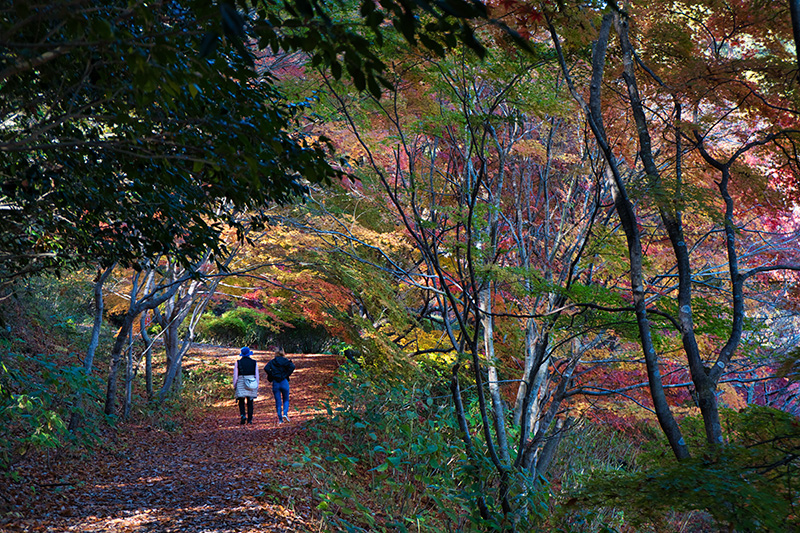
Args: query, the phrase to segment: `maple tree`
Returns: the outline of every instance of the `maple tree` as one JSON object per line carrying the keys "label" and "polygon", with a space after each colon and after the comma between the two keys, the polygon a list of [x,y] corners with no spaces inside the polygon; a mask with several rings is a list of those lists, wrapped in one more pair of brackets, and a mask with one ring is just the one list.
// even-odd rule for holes
{"label": "maple tree", "polygon": [[[747,78],[722,81],[701,72],[709,58],[690,47],[679,51],[686,70],[679,71],[663,44],[675,41],[657,33],[669,30],[686,32],[685,43],[708,36],[690,33],[697,28],[677,21],[689,17],[710,34],[718,30],[715,72],[733,72],[732,77],[765,70],[727,46],[750,50],[755,27],[766,28],[779,19],[786,29],[785,13],[770,11],[752,20],[738,12],[676,6],[665,15],[632,9],[623,13],[609,5],[605,12],[577,4],[549,6],[553,11],[518,3],[503,3],[522,34],[533,36],[540,28],[549,33],[567,79],[603,154],[596,167],[606,180],[627,241],[622,245],[629,262],[618,265],[632,277],[620,284],[616,297],[596,282],[612,273],[595,268],[596,279],[562,299],[588,319],[590,312],[632,317],[639,331],[623,333],[642,346],[650,398],[637,400],[652,404],[676,457],[688,457],[689,449],[673,413],[677,402],[688,400],[683,379],[687,380],[705,421],[706,440],[713,445],[722,442],[718,400],[721,383],[736,380],[735,372],[722,370],[741,363],[733,355],[742,340],[745,312],[779,316],[781,307],[768,310],[758,301],[759,291],[777,289],[761,284],[769,272],[798,269],[793,240],[796,170],[791,100],[775,89],[789,69],[787,57],[771,35],[757,42],[784,66],[773,70],[760,95]],[[452,334],[449,345],[467,347],[471,338],[473,354],[491,353],[492,311],[502,290],[489,297],[499,274],[486,275],[482,270],[495,264],[498,241],[492,241],[492,214],[475,206],[492,203],[476,189],[461,191],[447,177],[466,175],[487,162],[477,156],[478,163],[468,160],[483,131],[446,149],[447,125],[458,105],[442,120],[436,108],[442,101],[429,97],[418,73],[410,68],[397,77],[400,97],[377,109],[385,119],[355,114],[349,118],[361,147],[348,146],[353,161],[366,166],[383,179],[383,191],[396,208],[421,255],[411,270],[392,265],[399,280],[426,279],[408,284],[450,296],[446,304],[434,305],[436,319],[454,310],[462,320],[461,339]],[[621,393],[642,387],[631,372],[622,384],[606,372],[594,375],[580,371],[597,384],[567,394]],[[496,369],[490,356],[488,369],[494,419],[481,424],[502,434]],[[652,31],[635,54],[625,32],[631,20]],[[669,77],[644,63],[647,58],[671,68]],[[718,161],[707,146],[714,142],[713,151],[730,150],[734,157]],[[581,49],[593,41],[592,63],[582,61]],[[613,30],[621,37],[619,49],[605,46]],[[593,82],[586,94],[573,83],[582,77]],[[413,130],[407,126],[409,112],[422,118]],[[445,233],[447,227],[464,229],[460,240]],[[659,354],[682,348],[685,360]],[[343,96],[336,105],[344,111],[355,102]],[[678,110],[691,107],[696,116],[687,121]],[[714,92],[703,92],[702,83],[719,83]],[[502,442],[494,463],[502,473]],[[601,30],[598,38],[589,29],[594,18]],[[459,105],[469,109],[475,103],[465,95]],[[737,258],[736,244],[747,251],[744,261]],[[476,111],[474,122],[465,121],[467,132],[483,115]],[[440,171],[427,173],[440,161],[447,161]],[[489,223],[469,226],[471,216]],[[373,186],[361,170],[363,188]],[[720,285],[727,276],[731,297]],[[772,120],[777,129],[771,132],[762,127]],[[392,137],[399,139],[388,151],[384,148]],[[464,76],[473,81],[486,78],[469,73]],[[477,336],[482,315],[484,337]],[[622,77],[616,83],[605,69]],[[755,239],[766,245],[756,253]],[[743,111],[760,108],[752,118]],[[577,24],[585,32],[566,31]],[[617,253],[606,247],[603,258]],[[713,167],[721,173],[722,179],[709,172]],[[744,284],[749,279],[746,308]],[[532,375],[524,383],[534,389]],[[792,290],[793,276],[784,287]],[[485,177],[475,170],[476,182]],[[776,231],[781,220],[786,231]],[[738,177],[734,190],[731,175]],[[679,395],[668,391],[683,388]]]}
{"label": "maple tree", "polygon": [[[220,224],[235,222],[216,209],[223,200],[240,211],[303,195],[307,184],[321,182],[335,174],[326,161],[324,140],[310,142],[293,128],[301,106],[286,101],[286,96],[276,91],[269,72],[259,71],[253,56],[263,50],[309,53],[314,65],[326,64],[338,78],[344,69],[358,89],[380,92],[382,62],[372,53],[365,32],[381,42],[387,22],[399,30],[407,40],[439,51],[459,39],[482,51],[464,18],[485,15],[485,6],[473,1],[360,3],[361,28],[337,21],[336,10],[348,9],[343,2],[332,6],[317,2],[215,2],[204,0],[158,3],[155,9],[145,4],[82,2],[13,2],[3,8],[3,41],[8,51],[0,65],[5,126],[3,204],[11,223],[2,233],[3,280],[85,263],[89,257],[107,265],[118,260],[130,265],[140,257],[178,251],[188,264],[219,244]],[[417,11],[425,12],[425,24],[417,16]],[[80,210],[74,206],[93,206],[92,210]]]}
{"label": "maple tree", "polygon": [[[479,64],[459,54],[443,60],[412,54],[395,62],[397,92],[358,106],[329,80],[330,107],[345,114],[349,130],[331,130],[332,123],[324,122],[324,131],[355,165],[358,186],[350,189],[358,204],[355,218],[328,199],[324,211],[314,208],[318,233],[328,236],[330,250],[362,264],[372,264],[375,273],[354,293],[372,293],[387,273],[395,279],[391,290],[410,318],[402,320],[384,298],[379,311],[394,318],[382,332],[420,361],[426,354],[455,352],[456,357],[443,359],[452,365],[453,397],[468,452],[474,454],[458,381],[462,366],[470,368],[469,379],[474,381],[483,419],[477,425],[486,444],[480,447],[492,460],[508,491],[511,467],[544,473],[560,438],[565,418],[559,416],[573,372],[583,353],[599,340],[590,336],[568,343],[569,365],[560,376],[550,371],[552,359],[563,356],[558,346],[566,335],[563,329],[571,319],[562,320],[565,297],[583,270],[590,271],[592,259],[580,262],[603,195],[593,179],[580,180],[580,155],[568,152],[577,145],[566,107],[561,114],[543,111],[558,100],[528,91],[524,83],[532,78],[544,82],[551,72],[524,59],[517,64],[500,52]],[[515,423],[523,422],[512,459],[501,383],[519,372],[509,364],[509,350],[520,350],[524,365],[517,394]],[[371,210],[385,211],[386,203],[392,209],[380,217],[386,228],[400,227],[407,244],[400,258],[384,239],[366,239],[356,222],[369,223]],[[496,340],[518,329],[525,330],[524,341],[503,346],[504,356],[495,351]],[[421,344],[419,329],[429,329],[438,342]],[[381,322],[361,323],[364,331],[376,330]],[[490,512],[485,503],[477,502],[485,519]],[[504,513],[512,512],[508,501],[504,501]],[[487,382],[481,375],[488,368]]]}
{"label": "maple tree", "polygon": [[[588,101],[570,77],[572,93],[581,104],[606,159],[608,178],[614,192],[616,208],[628,240],[632,297],[653,400],[663,430],[677,458],[688,457],[689,451],[665,399],[648,313],[642,249],[642,233],[637,224],[637,215],[623,176],[624,172],[646,183],[653,192],[647,199],[658,213],[669,243],[677,275],[677,286],[666,291],[677,298],[675,313],[666,315],[680,336],[701,410],[709,443],[723,442],[715,388],[741,340],[745,312],[744,281],[763,272],[799,269],[793,257],[788,262],[774,261],[767,252],[762,255],[768,262],[757,266],[757,256],[747,257],[747,270],[741,271],[737,241],[736,200],[731,192],[732,168],[748,151],[771,147],[785,153],[785,144],[792,145],[797,132],[784,126],[779,115],[773,116],[776,108],[795,117],[790,104],[772,83],[747,83],[737,77],[756,71],[768,75],[743,53],[748,38],[760,39],[753,29],[759,24],[772,26],[777,19],[775,12],[761,13],[746,24],[738,18],[742,12],[717,10],[710,3],[706,10],[679,5],[662,16],[634,5],[629,12],[608,9],[594,41]],[[700,228],[689,226],[683,212],[691,198],[690,188],[711,185],[706,182],[692,180],[698,157],[720,174],[716,181],[723,219],[721,230],[727,262],[732,317],[714,357],[704,357],[698,346],[699,331],[692,318],[698,292],[703,291],[691,262],[694,246],[689,237]],[[604,125],[606,105],[617,113],[627,112],[636,126],[635,145],[630,148],[642,166],[632,168],[615,151],[627,148],[613,145]],[[683,29],[685,49],[659,49],[663,39],[637,40],[638,46],[655,45],[635,53],[629,29],[641,27],[654,32]],[[623,96],[605,105],[602,90],[609,81],[604,75],[608,60],[618,69]],[[556,24],[559,13],[547,13],[549,28],[555,46],[559,49],[564,73],[569,77]],[[727,72],[723,78],[702,75],[691,62],[708,65],[714,60],[713,72]],[[758,108],[762,113],[757,116],[761,131],[754,130],[742,112]],[[619,37],[619,55],[608,54],[612,29]],[[696,36],[691,25],[680,26],[681,17],[698,22],[705,32]],[[740,181],[756,175],[759,169],[739,170]],[[769,36],[751,47],[773,50]],[[690,122],[680,112],[686,106],[696,114]],[[714,83],[714,93],[702,91],[702,83]],[[796,162],[789,158],[784,171],[791,171]],[[766,243],[782,244],[763,232]],[[670,71],[659,69],[669,57]],[[687,71],[672,68],[674,59]],[[730,48],[723,51],[722,43],[727,41]],[[565,16],[582,16],[576,11]],[[643,60],[654,58],[652,66]],[[736,116],[737,121],[720,119]],[[693,75],[690,82],[681,76]],[[777,50],[772,57],[780,59]]]}

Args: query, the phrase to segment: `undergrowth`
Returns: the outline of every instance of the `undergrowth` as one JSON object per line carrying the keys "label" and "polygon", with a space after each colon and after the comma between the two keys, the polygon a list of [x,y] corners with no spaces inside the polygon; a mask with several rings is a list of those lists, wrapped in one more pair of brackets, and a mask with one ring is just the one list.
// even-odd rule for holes
{"label": "undergrowth", "polygon": [[[105,383],[102,377],[115,332],[107,324],[103,327],[93,366],[95,371],[88,376],[82,367],[88,345],[92,322],[91,285],[81,272],[58,279],[47,277],[31,278],[19,283],[3,296],[3,304],[0,308],[0,438],[0,482],[19,478],[15,465],[22,461],[57,460],[62,453],[90,453],[93,448],[102,447],[118,423],[117,418],[103,415]],[[128,422],[148,425],[168,431],[180,431],[185,419],[195,417],[208,405],[224,397],[230,390],[230,375],[218,361],[193,365],[184,370],[180,382],[181,392],[169,395],[161,405],[148,400],[144,372],[137,372],[133,385],[132,410]],[[165,362],[163,352],[154,354],[153,368],[164,368]],[[124,373],[119,394],[124,395]]]}
{"label": "undergrowth", "polygon": [[[103,384],[95,377],[86,375],[82,366],[82,356],[88,344],[87,322],[92,318],[86,313],[91,310],[84,293],[90,286],[79,274],[58,279],[47,277],[31,278],[13,285],[3,296],[3,304],[0,313],[0,395],[0,478],[15,480],[18,475],[13,466],[19,462],[32,457],[56,460],[61,450],[76,450],[97,445],[106,419],[97,408]],[[86,422],[69,431],[69,422],[77,418]]]}
{"label": "undergrowth", "polygon": [[[678,462],[673,459],[658,431],[645,423],[626,432],[584,418],[563,438],[558,456],[544,479],[533,480],[521,473],[511,473],[508,496],[512,506],[512,515],[502,516],[496,497],[498,485],[497,473],[486,457],[474,399],[464,398],[477,457],[468,458],[445,386],[425,379],[436,374],[382,373],[354,365],[345,365],[333,384],[334,402],[328,406],[328,416],[316,419],[309,427],[311,441],[298,465],[311,474],[320,513],[331,531],[542,531],[564,533],[660,533],[730,531],[800,531],[797,520],[800,482],[800,422],[790,415],[765,408],[752,408],[739,412],[726,411],[723,417],[730,440],[723,449],[704,448],[702,422],[687,417],[681,423],[695,453],[694,459]],[[492,516],[478,516],[477,498],[484,497]]]}
{"label": "undergrowth", "polygon": [[[422,379],[400,380],[370,376],[357,366],[345,365],[332,386],[338,407],[328,406],[328,417],[318,419],[308,426],[312,439],[303,456],[302,463],[314,476],[319,509],[332,530],[349,531],[476,531],[502,530],[508,527],[499,513],[481,518],[474,502],[483,497],[491,510],[499,507],[490,494],[496,490],[498,481],[488,459],[481,455],[471,458],[466,455],[449,397],[437,394],[435,385]],[[543,519],[547,509],[547,490],[533,490],[519,478],[514,487],[529,487],[511,495],[517,509],[524,510],[514,517],[518,530],[532,531]],[[472,440],[479,449],[482,445],[479,435]]]}

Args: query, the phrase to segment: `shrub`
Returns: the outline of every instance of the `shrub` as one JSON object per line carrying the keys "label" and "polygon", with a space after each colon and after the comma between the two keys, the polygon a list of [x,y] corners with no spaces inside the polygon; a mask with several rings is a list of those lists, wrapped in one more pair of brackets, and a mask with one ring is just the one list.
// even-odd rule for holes
{"label": "shrub", "polygon": [[302,353],[321,353],[329,349],[333,341],[325,327],[311,322],[302,317],[282,317],[278,319],[265,312],[246,307],[238,307],[224,312],[219,316],[209,313],[203,316],[197,327],[199,339],[209,342],[226,345],[246,345],[260,347],[276,344],[283,346],[287,352]]}
{"label": "shrub", "polygon": [[[81,444],[94,438],[98,432],[98,416],[86,416],[85,406],[97,405],[101,397],[101,382],[96,378],[87,376],[81,367],[60,365],[56,360],[46,360],[9,353],[0,363],[0,454],[0,469],[7,474],[14,464],[32,452],[44,449],[55,449],[70,444]],[[81,428],[81,433],[71,433],[67,431],[68,422],[72,415],[77,415],[87,422]],[[80,402],[74,401],[78,394],[84,399]]]}
{"label": "shrub", "polygon": [[[438,397],[427,375],[407,370],[405,378],[402,373],[371,374],[368,368],[345,364],[333,384],[336,408],[328,405],[329,417],[316,419],[309,429],[314,441],[304,454],[303,465],[311,470],[318,481],[315,494],[319,501],[318,507],[333,530],[364,531],[408,531],[501,530],[510,526],[503,523],[498,504],[483,489],[495,490],[497,483],[495,472],[484,452],[472,458],[467,456],[448,394]],[[510,497],[518,511],[515,525],[520,531],[531,530],[547,509],[541,492],[530,491],[525,479],[515,479]],[[489,507],[498,511],[487,519],[479,517],[476,503],[477,497],[485,497]],[[472,442],[478,449],[483,447],[477,435]]]}
{"label": "shrub", "polygon": [[238,307],[225,312],[219,316],[205,314],[198,324],[197,331],[199,338],[206,341],[226,345],[260,345],[263,340],[272,336],[272,322],[266,314],[247,307]]}
{"label": "shrub", "polygon": [[719,448],[705,448],[702,421],[697,418],[686,418],[683,423],[685,435],[696,451],[692,459],[676,462],[660,441],[649,453],[640,455],[641,470],[637,472],[613,471],[596,472],[575,494],[571,501],[575,508],[596,509],[600,507],[621,508],[632,525],[657,524],[672,512],[706,512],[721,526],[742,531],[796,531],[800,526],[798,507],[800,496],[798,477],[800,470],[800,422],[792,415],[766,407],[750,407],[740,412],[725,410],[721,413],[731,441]]}

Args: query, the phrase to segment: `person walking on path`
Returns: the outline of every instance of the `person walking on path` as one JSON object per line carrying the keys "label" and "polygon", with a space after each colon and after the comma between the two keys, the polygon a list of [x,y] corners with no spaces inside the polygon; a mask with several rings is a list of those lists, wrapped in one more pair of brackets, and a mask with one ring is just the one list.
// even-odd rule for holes
{"label": "person walking on path", "polygon": [[285,352],[280,346],[275,349],[277,353],[276,357],[269,361],[265,367],[265,372],[269,381],[272,382],[272,388],[275,399],[278,419],[279,424],[289,420],[288,414],[289,404],[289,394],[290,390],[289,381],[289,377],[295,369],[295,365],[292,361],[285,357]]}
{"label": "person walking on path", "polygon": [[258,394],[259,380],[259,376],[257,362],[251,358],[252,352],[248,347],[242,347],[240,354],[240,358],[234,366],[233,378],[233,382],[240,415],[240,425],[252,424],[254,409],[254,401]]}

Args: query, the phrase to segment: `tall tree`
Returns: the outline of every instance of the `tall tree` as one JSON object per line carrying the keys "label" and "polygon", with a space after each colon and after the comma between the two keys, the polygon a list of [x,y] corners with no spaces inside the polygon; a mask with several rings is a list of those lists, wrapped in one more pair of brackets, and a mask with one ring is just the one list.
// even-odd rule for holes
{"label": "tall tree", "polygon": [[[653,316],[665,317],[678,335],[697,395],[709,444],[723,443],[716,389],[741,340],[746,308],[745,282],[766,272],[800,269],[800,262],[781,246],[779,235],[760,233],[766,248],[743,259],[739,250],[748,240],[739,233],[750,228],[737,219],[760,198],[746,195],[760,176],[797,175],[796,145],[800,131],[792,127],[798,115],[796,102],[779,89],[792,67],[780,39],[789,27],[787,14],[767,9],[755,14],[749,6],[729,4],[725,10],[713,2],[692,4],[676,3],[664,12],[633,2],[625,12],[613,5],[600,12],[571,5],[543,13],[573,95],[583,109],[595,139],[604,153],[608,180],[614,192],[615,207],[628,241],[630,290],[647,367],[651,395],[662,428],[677,458],[687,458],[690,453],[665,395],[657,350],[653,340]],[[677,272],[676,280],[659,292],[677,298],[677,306],[669,312],[654,306],[643,254],[640,212],[645,208],[657,211],[669,246],[660,250],[672,256],[672,264],[663,267]],[[566,63],[568,53],[562,45],[566,25],[581,21],[584,29],[592,16],[603,17],[591,37],[593,50],[588,88],[580,87]],[[698,340],[705,326],[694,313],[702,297],[730,306],[731,314],[724,340],[712,353],[703,353]],[[710,290],[697,265],[708,251],[706,235],[721,234],[727,273],[714,275],[727,280],[727,292]],[[709,213],[719,208],[721,224],[711,229],[700,219],[686,217],[684,212],[700,192],[710,200],[699,205]],[[617,133],[618,123],[609,113],[624,114],[636,128],[626,137]],[[639,183],[649,192],[639,210],[628,189]],[[759,151],[775,166],[770,167],[745,158],[750,152]],[[768,213],[757,207],[758,214],[781,217],[788,212]],[[707,180],[703,172],[718,171],[715,181]],[[618,53],[610,53],[614,35],[618,41]],[[785,196],[789,210],[798,198]],[[763,191],[782,185],[775,179]],[[684,117],[683,109],[691,110],[692,117]],[[624,143],[629,139],[635,142],[635,149]]]}
{"label": "tall tree", "polygon": [[[587,246],[595,221],[604,222],[599,205],[607,192],[591,173],[592,154],[580,153],[580,130],[568,119],[570,107],[558,104],[558,72],[548,68],[544,56],[538,63],[500,51],[489,53],[483,64],[457,52],[441,60],[414,53],[395,58],[396,90],[379,101],[357,102],[331,82],[327,91],[337,97],[330,105],[347,117],[346,133],[333,133],[339,124],[321,126],[356,166],[353,173],[362,180],[351,192],[359,214],[370,201],[390,207],[382,220],[385,227],[401,227],[412,249],[410,257],[396,258],[391,251],[372,255],[378,248],[355,238],[352,229],[359,221],[341,216],[327,231],[333,247],[395,279],[409,313],[439,329],[443,340],[436,348],[457,353],[453,371],[454,403],[468,454],[485,453],[500,480],[499,511],[509,519],[517,511],[509,495],[519,489],[517,475],[532,485],[536,473],[544,473],[564,427],[564,414],[573,372],[596,339],[575,325],[577,319],[566,317],[567,295],[588,276],[592,262]],[[481,416],[473,430],[464,410],[458,379],[466,366]],[[509,420],[505,405],[510,392],[507,381],[518,382],[518,442],[509,442]],[[559,375],[550,371],[552,359],[568,358]],[[526,331],[520,343],[501,341],[507,334],[519,339],[518,329]],[[417,300],[409,299],[401,286],[413,287]],[[484,501],[477,504],[484,516],[493,511]],[[483,443],[476,446],[470,437],[477,430]],[[512,358],[525,361],[522,369],[513,367]],[[531,90],[533,79],[548,89]]]}
{"label": "tall tree", "polygon": [[[274,88],[271,74],[258,68],[254,60],[263,50],[308,52],[314,65],[328,65],[335,77],[350,76],[358,89],[378,94],[386,81],[380,76],[384,65],[370,45],[397,31],[409,42],[440,52],[460,39],[480,53],[484,52],[466,18],[485,17],[486,7],[478,1],[412,2],[408,0],[350,3],[235,1],[100,2],[93,0],[38,2],[15,0],[2,8],[0,73],[4,136],[0,141],[3,181],[0,205],[9,223],[0,234],[0,282],[65,265],[89,262],[133,264],[138,258],[179,251],[188,264],[219,245],[220,223],[232,223],[226,211],[214,212],[223,200],[237,210],[262,206],[271,201],[285,202],[306,192],[305,183],[321,182],[334,173],[324,158],[324,142],[315,142],[292,130],[299,109]],[[338,16],[357,7],[359,24]]]}

